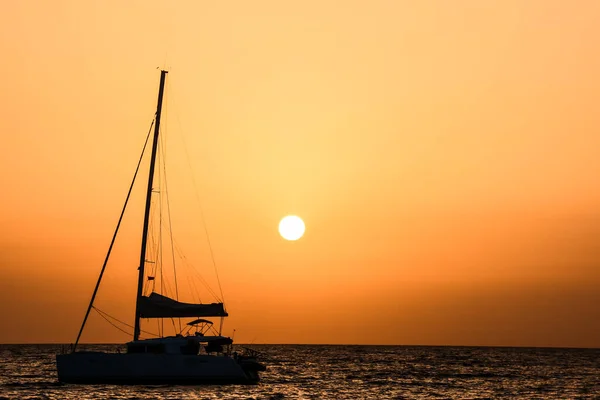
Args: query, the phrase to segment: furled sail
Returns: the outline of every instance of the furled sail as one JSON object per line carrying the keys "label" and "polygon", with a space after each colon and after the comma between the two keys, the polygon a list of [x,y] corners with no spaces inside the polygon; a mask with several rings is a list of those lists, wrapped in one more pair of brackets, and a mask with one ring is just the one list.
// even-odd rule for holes
{"label": "furled sail", "polygon": [[142,296],[139,301],[140,318],[146,318],[195,317],[224,317],[228,315],[224,308],[223,303],[199,304],[182,303],[170,298],[153,292],[148,296]]}

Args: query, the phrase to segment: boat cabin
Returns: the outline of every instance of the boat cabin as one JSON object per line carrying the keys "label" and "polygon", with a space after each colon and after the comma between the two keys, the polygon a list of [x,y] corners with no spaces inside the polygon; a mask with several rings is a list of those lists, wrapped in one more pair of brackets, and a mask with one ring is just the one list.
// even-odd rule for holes
{"label": "boat cabin", "polygon": [[223,346],[230,346],[233,342],[231,338],[220,336],[211,336],[197,335],[183,336],[179,335],[170,337],[132,341],[127,343],[127,353],[142,353],[192,355],[197,355],[201,353],[201,348],[204,343],[204,354],[219,353],[225,353]]}

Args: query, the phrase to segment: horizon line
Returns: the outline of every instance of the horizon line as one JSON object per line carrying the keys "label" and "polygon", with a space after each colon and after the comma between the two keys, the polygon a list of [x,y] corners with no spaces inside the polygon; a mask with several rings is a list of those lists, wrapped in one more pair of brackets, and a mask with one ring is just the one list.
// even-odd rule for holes
{"label": "horizon line", "polygon": [[[237,346],[358,346],[381,347],[451,347],[474,348],[508,348],[535,349],[561,349],[594,350],[600,350],[600,347],[555,346],[540,346],[518,345],[462,345],[440,344],[367,344],[355,343],[238,343]],[[44,342],[46,343],[0,343],[0,346],[16,345],[20,346],[33,345],[45,345],[66,346],[73,345],[73,343]],[[110,345],[121,346],[127,343],[92,342],[85,342],[78,345]]]}

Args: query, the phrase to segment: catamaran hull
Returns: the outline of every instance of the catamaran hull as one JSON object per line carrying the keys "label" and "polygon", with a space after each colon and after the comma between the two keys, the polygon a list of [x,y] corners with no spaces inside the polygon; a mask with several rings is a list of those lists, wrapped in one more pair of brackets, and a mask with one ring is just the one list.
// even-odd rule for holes
{"label": "catamaran hull", "polygon": [[202,384],[251,384],[259,382],[258,368],[254,368],[251,364],[244,367],[233,358],[224,356],[159,354],[141,353],[142,354],[83,352],[57,355],[58,381],[66,383],[99,384],[187,384],[191,385]]}

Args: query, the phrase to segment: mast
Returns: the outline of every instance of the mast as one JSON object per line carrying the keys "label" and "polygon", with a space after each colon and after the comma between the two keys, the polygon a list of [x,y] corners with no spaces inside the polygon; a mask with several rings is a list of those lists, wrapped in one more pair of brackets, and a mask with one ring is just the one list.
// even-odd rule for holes
{"label": "mast", "polygon": [[140,301],[143,295],[143,284],[145,264],[145,259],[148,231],[153,181],[158,144],[161,115],[164,87],[166,75],[169,71],[161,70],[159,89],[153,139],[153,143],[151,157],[146,197],[146,201],[142,235],[138,280],[138,284],[136,300],[135,323],[134,332],[134,340],[138,340],[140,333]]}

